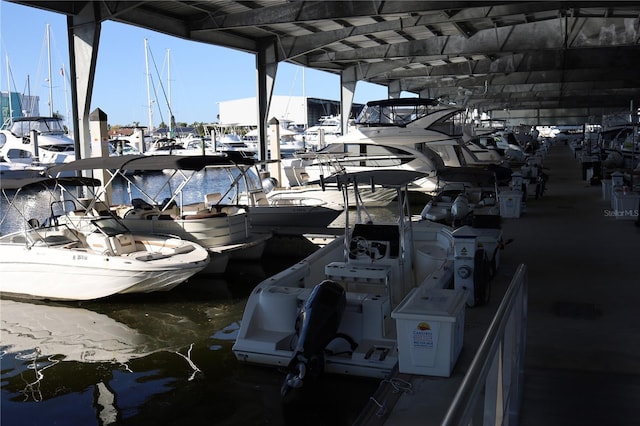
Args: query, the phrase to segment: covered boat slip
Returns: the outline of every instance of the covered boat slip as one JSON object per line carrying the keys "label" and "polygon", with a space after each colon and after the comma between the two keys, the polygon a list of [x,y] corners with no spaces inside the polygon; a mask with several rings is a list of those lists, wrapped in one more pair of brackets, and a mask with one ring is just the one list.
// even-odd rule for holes
{"label": "covered boat slip", "polygon": [[[544,198],[528,201],[521,218],[504,220],[502,226],[505,236],[514,240],[501,254],[501,268],[492,282],[492,296],[489,304],[466,310],[463,350],[450,378],[397,374],[393,385],[383,383],[355,424],[397,426],[467,424],[464,409],[481,425],[483,413],[493,425],[493,420],[525,426],[552,425],[623,425],[636,423],[640,372],[637,361],[640,350],[640,332],[637,326],[637,307],[633,302],[640,297],[637,266],[640,243],[640,229],[631,220],[618,220],[610,213],[610,202],[602,199],[601,189],[581,179],[581,167],[567,146],[555,143],[544,160],[549,174],[548,191]],[[522,363],[510,371],[494,369],[486,381],[472,369],[472,363],[509,284],[520,264],[526,264],[526,324],[516,335],[526,338]],[[474,400],[469,389],[458,396],[459,405],[444,422],[446,414],[468,374],[477,381],[479,398]],[[509,380],[514,374],[524,376],[519,386],[508,389]],[[495,389],[501,378],[503,384],[501,398]],[[511,354],[504,349],[501,353],[505,364]],[[508,340],[499,339],[495,342],[507,346]],[[482,358],[489,368],[492,358]]]}

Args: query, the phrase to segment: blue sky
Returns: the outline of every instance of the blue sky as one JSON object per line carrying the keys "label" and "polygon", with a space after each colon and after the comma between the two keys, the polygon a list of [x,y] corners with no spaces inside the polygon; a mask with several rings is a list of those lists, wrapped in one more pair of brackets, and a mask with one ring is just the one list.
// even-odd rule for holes
{"label": "blue sky", "polygon": [[[171,107],[177,122],[215,122],[218,112],[218,102],[256,96],[255,69],[255,55],[235,50],[184,40],[132,26],[106,21],[102,26],[91,109],[101,108],[108,116],[110,124],[128,125],[138,121],[142,126],[148,124],[148,97],[144,39],[148,40],[150,74],[159,94],[151,97],[155,105],[153,115],[155,125],[169,121],[167,98],[159,87],[161,81],[165,92],[171,91]],[[61,68],[69,69],[66,16],[33,8],[0,1],[0,51],[2,59],[0,70],[0,89],[6,93],[9,84],[6,61],[8,57],[11,80],[11,90],[40,96],[40,114],[49,114],[48,59],[46,44],[46,26],[50,25],[51,52],[54,112],[66,115],[70,108],[70,86],[64,82],[60,72]],[[301,67],[281,62],[278,69],[274,91],[274,95],[315,97],[339,101],[339,76],[309,69],[303,73]],[[355,103],[387,98],[386,87],[361,82],[356,86]],[[169,61],[171,80],[167,78]]]}

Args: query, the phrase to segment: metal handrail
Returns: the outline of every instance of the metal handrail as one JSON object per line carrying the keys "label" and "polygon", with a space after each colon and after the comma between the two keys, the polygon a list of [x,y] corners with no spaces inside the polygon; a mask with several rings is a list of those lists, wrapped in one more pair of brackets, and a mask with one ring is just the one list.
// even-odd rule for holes
{"label": "metal handrail", "polygon": [[[527,289],[526,266],[522,263],[517,269],[475,356],[443,420],[441,425],[492,425],[517,424],[522,395],[522,391],[527,316]],[[484,400],[480,399],[484,388]]]}

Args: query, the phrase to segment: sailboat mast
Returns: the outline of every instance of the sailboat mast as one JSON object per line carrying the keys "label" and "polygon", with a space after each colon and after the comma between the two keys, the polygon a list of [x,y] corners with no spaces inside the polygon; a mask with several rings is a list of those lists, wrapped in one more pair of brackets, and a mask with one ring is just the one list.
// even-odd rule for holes
{"label": "sailboat mast", "polygon": [[153,131],[153,111],[151,95],[150,80],[149,66],[148,55],[148,41],[145,37],[144,41],[145,49],[145,59],[146,67],[147,83],[148,105],[149,134]]}
{"label": "sailboat mast", "polygon": [[53,117],[53,94],[52,73],[51,54],[50,31],[50,24],[47,24],[46,29],[47,48],[48,66],[48,73],[49,95],[49,113],[50,117]]}
{"label": "sailboat mast", "polygon": [[68,131],[70,132],[69,120],[70,112],[68,98],[66,73],[64,64],[62,64],[61,70],[61,74],[63,78],[64,88],[65,99],[66,113],[66,126]]}
{"label": "sailboat mast", "polygon": [[6,55],[6,62],[8,89],[8,95],[9,117],[9,121],[13,121],[13,109],[12,104],[11,87],[10,68],[8,55]]}
{"label": "sailboat mast", "polygon": [[171,108],[171,77],[170,54],[170,49],[167,49],[167,71],[168,93],[168,110],[170,121],[169,127],[170,133],[170,137],[173,138],[174,136],[174,119]]}
{"label": "sailboat mast", "polygon": [[[33,112],[35,104],[33,98],[31,97],[30,84],[30,77],[31,76],[27,75],[27,97],[28,101],[25,106],[26,111],[28,111],[28,116],[33,116]],[[27,113],[24,114],[27,115]]]}

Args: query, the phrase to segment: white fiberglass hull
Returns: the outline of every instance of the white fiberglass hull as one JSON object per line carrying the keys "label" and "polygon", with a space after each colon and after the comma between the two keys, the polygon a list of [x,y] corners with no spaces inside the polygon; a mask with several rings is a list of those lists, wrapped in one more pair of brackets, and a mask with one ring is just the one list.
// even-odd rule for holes
{"label": "white fiberglass hull", "polygon": [[249,213],[251,224],[253,228],[271,229],[285,227],[326,227],[332,223],[342,212],[343,210],[322,205],[313,206],[297,205],[272,205],[270,206],[261,206],[251,207]]}
{"label": "white fiberglass hull", "polygon": [[193,244],[189,252],[171,254],[160,251],[137,251],[128,255],[112,256],[95,252],[82,248],[51,247],[34,245],[29,248],[23,244],[0,244],[0,270],[2,277],[0,292],[23,297],[58,300],[92,300],[123,293],[145,293],[170,290],[205,268],[208,262],[208,255],[204,249]]}

